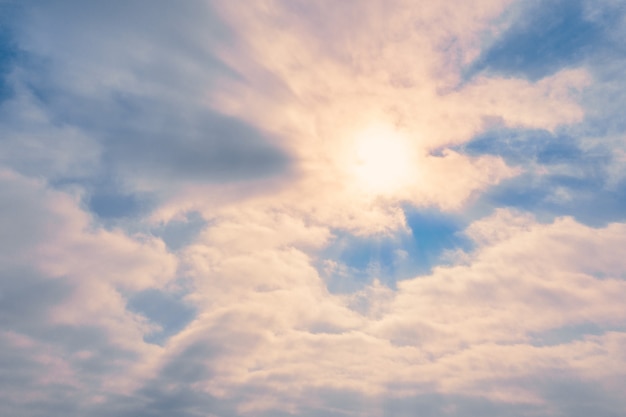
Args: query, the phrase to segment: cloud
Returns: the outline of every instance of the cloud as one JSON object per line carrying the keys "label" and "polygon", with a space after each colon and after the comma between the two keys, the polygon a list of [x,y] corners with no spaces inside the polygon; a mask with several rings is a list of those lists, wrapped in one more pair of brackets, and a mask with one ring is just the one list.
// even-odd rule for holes
{"label": "cloud", "polygon": [[158,0],[102,3],[29,1],[11,5],[0,34],[0,314],[0,414],[34,417],[59,414],[71,416],[422,415],[617,415],[626,405],[620,396],[626,369],[625,262],[620,250],[626,244],[624,218],[624,128],[621,116],[623,58],[619,54],[623,13],[616,2],[526,3],[499,0],[426,2],[373,0],[337,2],[273,1],[172,3]]}
{"label": "cloud", "polygon": [[[31,175],[36,166],[39,173],[56,179],[97,178],[102,175],[122,177],[122,182],[132,189],[141,188],[160,191],[163,183],[186,181],[230,181],[274,175],[286,171],[290,157],[273,144],[270,135],[236,118],[225,116],[209,105],[205,94],[218,77],[237,77],[236,73],[220,62],[200,40],[219,42],[228,38],[226,29],[208,24],[204,33],[195,34],[177,30],[183,25],[192,25],[201,16],[216,21],[209,8],[198,3],[177,8],[165,19],[164,10],[154,5],[147,9],[139,2],[114,2],[101,11],[77,2],[23,4],[17,18],[21,24],[13,30],[21,54],[8,77],[16,96],[3,104],[10,113],[3,125],[8,142],[2,143],[12,157],[8,159],[9,165]],[[65,26],[55,24],[61,16],[70,16]],[[56,153],[49,154],[47,149],[56,149]]]}
{"label": "cloud", "polygon": [[[371,306],[363,310],[348,297],[334,296],[323,291],[319,278],[299,251],[265,245],[266,239],[230,259],[226,253],[216,256],[210,240],[189,249],[189,270],[197,284],[194,299],[202,318],[172,340],[172,346],[195,346],[211,346],[216,339],[221,349],[205,356],[211,369],[210,378],[194,383],[214,396],[229,398],[242,388],[248,393],[239,410],[243,413],[276,408],[299,410],[307,393],[322,387],[361,393],[375,399],[390,394],[391,385],[405,387],[394,394],[401,396],[445,394],[487,398],[498,403],[515,403],[542,410],[550,399],[540,386],[516,382],[520,379],[534,381],[556,372],[574,372],[586,381],[607,381],[605,389],[615,397],[617,387],[608,381],[622,378],[626,368],[618,353],[623,339],[623,311],[621,304],[626,288],[622,275],[624,267],[619,250],[626,236],[623,225],[617,224],[596,230],[564,218],[550,224],[539,224],[530,216],[502,210],[471,225],[467,232],[478,245],[469,264],[437,268],[429,275],[399,282],[397,291],[381,290],[379,282],[359,296]],[[604,329],[600,335],[585,336],[542,347],[535,335],[548,330],[584,323],[594,323]],[[281,399],[281,405],[264,402],[268,391]],[[219,236],[220,226],[215,226],[214,236]],[[612,366],[601,365],[607,359]]]}
{"label": "cloud", "polygon": [[[122,292],[163,285],[174,277],[176,262],[164,249],[164,245],[150,238],[138,236],[130,237],[119,231],[105,231],[93,226],[88,216],[79,207],[75,197],[45,188],[43,184],[4,170],[1,177],[2,193],[9,203],[1,206],[3,256],[0,295],[2,299],[1,319],[6,329],[3,333],[2,358],[15,357],[14,361],[22,365],[16,369],[14,383],[4,391],[3,397],[17,408],[39,403],[43,409],[55,410],[57,406],[67,406],[74,402],[76,409],[98,399],[97,389],[118,384],[120,390],[134,378],[132,368],[156,353],[153,348],[143,342],[143,336],[151,331],[151,325],[145,318],[127,310]],[[64,394],[60,397],[54,393],[58,390]],[[26,393],[25,386],[34,387]]]}
{"label": "cloud", "polygon": [[570,1],[552,0],[547,2],[528,2],[520,6],[517,11],[518,15],[511,26],[489,46],[470,67],[469,73],[487,71],[535,80],[549,76],[562,69],[578,66],[595,55],[606,53],[606,48],[611,46],[611,38],[620,22],[617,3],[604,2],[599,4],[586,1]]}
{"label": "cloud", "polygon": [[[449,74],[461,74],[464,63],[445,64],[448,71],[437,71],[451,52],[441,44],[456,39],[455,46],[462,54],[475,47],[481,33],[505,5],[498,2],[483,2],[470,10],[452,10],[447,5],[413,8],[403,2],[385,8],[375,1],[359,7],[349,3],[331,19],[327,18],[323,5],[284,4],[277,2],[265,8],[255,4],[246,8],[220,6],[219,14],[239,28],[240,42],[246,44],[245,55],[231,49],[220,56],[248,80],[249,84],[226,81],[212,92],[212,100],[229,114],[246,120],[255,125],[272,126],[276,132],[288,132],[291,139],[285,145],[298,162],[299,172],[287,188],[268,200],[288,200],[308,217],[361,234],[385,233],[405,227],[400,204],[405,202],[422,207],[436,206],[444,210],[457,210],[487,188],[520,173],[496,158],[470,158],[447,148],[467,141],[489,127],[492,119],[509,126],[552,129],[580,121],[584,115],[573,93],[590,82],[585,70],[560,71],[549,78],[536,82],[515,79],[481,78],[464,85],[446,78]],[[372,129],[384,132],[388,141],[398,140],[406,142],[406,156],[411,174],[377,188],[385,192],[372,192],[371,180],[355,171],[353,162],[360,139]],[[282,80],[282,85],[267,91],[268,73]],[[358,15],[358,23],[346,31],[343,19]],[[444,17],[453,21],[439,26],[431,22],[442,21]]]}

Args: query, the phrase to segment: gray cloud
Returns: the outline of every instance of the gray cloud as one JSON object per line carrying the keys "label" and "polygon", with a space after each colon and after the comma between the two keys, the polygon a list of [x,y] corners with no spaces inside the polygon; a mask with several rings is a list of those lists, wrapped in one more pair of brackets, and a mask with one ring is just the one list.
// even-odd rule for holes
{"label": "gray cloud", "polygon": [[[23,4],[16,23],[9,25],[22,58],[15,61],[10,81],[18,96],[4,105],[19,115],[25,104],[31,112],[39,113],[39,130],[33,130],[33,120],[22,117],[1,120],[4,139],[0,145],[20,157],[6,161],[21,172],[34,173],[33,164],[45,157],[41,155],[56,146],[76,148],[76,140],[66,146],[68,132],[50,133],[57,126],[69,126],[86,138],[84,142],[100,159],[95,165],[91,157],[91,176],[119,176],[125,184],[139,179],[168,184],[176,181],[215,182],[250,180],[285,173],[291,158],[276,145],[277,138],[243,121],[220,113],[204,104],[212,87],[222,79],[243,81],[239,75],[214,55],[211,47],[233,43],[233,36],[205,2],[188,2],[178,5],[167,2],[152,3],[115,1],[93,7],[83,2],[64,1],[60,2],[28,2]],[[45,174],[70,178],[87,174],[74,168]],[[88,152],[72,155],[77,160],[84,160]],[[42,118],[47,119],[48,129],[41,125]]]}

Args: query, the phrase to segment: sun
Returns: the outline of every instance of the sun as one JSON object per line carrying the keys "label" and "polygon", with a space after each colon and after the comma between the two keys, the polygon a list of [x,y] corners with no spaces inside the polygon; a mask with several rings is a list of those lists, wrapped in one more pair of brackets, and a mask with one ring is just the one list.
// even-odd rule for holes
{"label": "sun", "polygon": [[415,149],[408,137],[391,126],[381,125],[374,125],[357,133],[354,137],[350,147],[350,157],[349,170],[358,187],[365,191],[375,194],[392,194],[407,186],[416,179]]}

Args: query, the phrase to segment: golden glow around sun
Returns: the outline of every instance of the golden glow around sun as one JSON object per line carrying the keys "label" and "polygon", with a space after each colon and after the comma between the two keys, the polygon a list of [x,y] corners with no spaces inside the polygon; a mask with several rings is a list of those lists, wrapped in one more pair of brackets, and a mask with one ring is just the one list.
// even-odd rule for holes
{"label": "golden glow around sun", "polygon": [[359,188],[365,191],[376,194],[389,194],[407,186],[415,180],[416,171],[414,155],[416,151],[407,137],[390,126],[380,125],[374,125],[356,134],[350,147],[351,159],[349,169]]}

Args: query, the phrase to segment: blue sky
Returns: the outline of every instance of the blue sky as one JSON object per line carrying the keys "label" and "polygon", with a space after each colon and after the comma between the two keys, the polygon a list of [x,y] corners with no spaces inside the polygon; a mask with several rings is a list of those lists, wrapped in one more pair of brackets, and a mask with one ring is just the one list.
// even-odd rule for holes
{"label": "blue sky", "polygon": [[626,123],[622,109],[626,107],[626,3],[622,0],[480,0],[472,2],[392,0],[219,2],[214,0],[105,2],[10,0],[0,3],[0,337],[0,414],[21,417],[57,416],[200,417],[269,416],[622,416],[626,407],[626,307]]}

